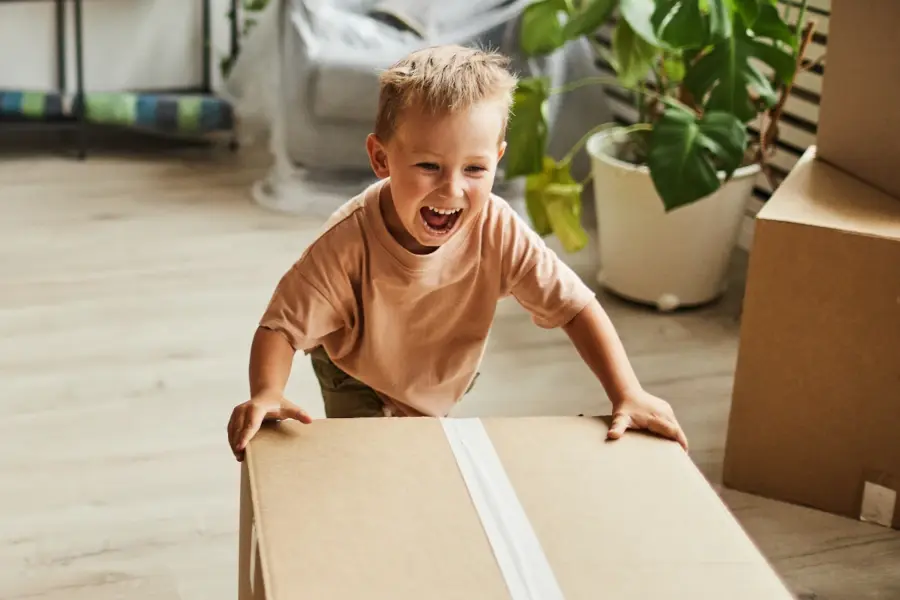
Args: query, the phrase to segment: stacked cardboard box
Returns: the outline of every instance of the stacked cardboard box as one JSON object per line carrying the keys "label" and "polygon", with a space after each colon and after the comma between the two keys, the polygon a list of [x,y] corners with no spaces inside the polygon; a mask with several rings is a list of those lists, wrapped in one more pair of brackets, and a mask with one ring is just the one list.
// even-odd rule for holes
{"label": "stacked cardboard box", "polygon": [[826,62],[817,135],[818,157],[894,197],[900,198],[900,114],[896,103],[900,88],[900,3],[880,0],[832,0],[828,34]]}
{"label": "stacked cardboard box", "polygon": [[305,426],[291,420],[263,429],[250,445],[242,470],[239,581],[239,600],[286,600],[296,598],[422,600],[481,600],[670,599],[791,600],[786,588],[687,455],[673,442],[635,432],[606,444],[607,420],[581,417],[530,417],[486,419],[385,419],[321,420]]}
{"label": "stacked cardboard box", "polygon": [[900,3],[871,0],[833,0],[817,147],[810,148],[758,215],[749,266],[737,366],[725,456],[724,482],[728,487],[900,529],[900,341],[900,114],[893,101],[900,93]]}

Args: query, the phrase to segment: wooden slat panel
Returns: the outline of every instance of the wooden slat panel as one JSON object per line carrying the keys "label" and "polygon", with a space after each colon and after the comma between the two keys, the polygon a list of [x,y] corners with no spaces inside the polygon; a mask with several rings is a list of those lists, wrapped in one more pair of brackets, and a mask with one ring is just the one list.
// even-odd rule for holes
{"label": "wooden slat panel", "polygon": [[[790,145],[791,148],[799,148],[804,150],[810,146],[815,145],[816,139],[815,134],[794,126],[785,120],[781,120],[778,125],[779,129],[779,136],[778,141],[785,146]],[[758,129],[752,125],[749,128],[750,131],[758,134]]]}

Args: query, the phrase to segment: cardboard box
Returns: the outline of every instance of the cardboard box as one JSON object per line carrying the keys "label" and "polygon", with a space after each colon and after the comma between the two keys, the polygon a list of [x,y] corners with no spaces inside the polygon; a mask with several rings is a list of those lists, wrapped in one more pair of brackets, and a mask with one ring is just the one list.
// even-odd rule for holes
{"label": "cardboard box", "polygon": [[[321,420],[306,426],[290,420],[262,431],[251,444],[242,471],[239,600],[339,599],[432,600],[552,599],[672,599],[787,600],[792,597],[688,456],[673,442],[633,432],[614,443],[605,443],[606,420],[583,417],[530,417],[483,419],[437,419],[425,418]],[[543,590],[527,597],[515,592],[515,573],[525,573]],[[508,584],[501,565],[510,566],[505,549],[518,556]]]}
{"label": "cardboard box", "polygon": [[821,159],[898,198],[900,194],[900,113],[895,106],[900,90],[900,2],[879,0],[832,0],[829,22],[826,62],[822,86],[822,96],[817,133],[818,152]]}
{"label": "cardboard box", "polygon": [[724,484],[734,489],[900,528],[900,374],[900,202],[816,158],[816,147],[811,147],[759,213],[750,256],[739,347],[724,463]]}

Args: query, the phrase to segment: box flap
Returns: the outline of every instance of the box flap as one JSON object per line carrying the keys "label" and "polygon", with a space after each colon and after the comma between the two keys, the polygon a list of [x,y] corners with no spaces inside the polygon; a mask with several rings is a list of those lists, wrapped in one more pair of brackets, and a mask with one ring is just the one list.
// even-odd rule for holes
{"label": "box flap", "polygon": [[849,233],[900,240],[900,203],[895,198],[816,158],[816,146],[811,146],[798,161],[788,176],[765,204],[757,216],[757,220],[780,221],[833,229]]}
{"label": "box flap", "polygon": [[[290,420],[264,429],[251,444],[247,455],[266,590],[270,600],[300,597],[412,599],[509,600],[510,596],[439,420],[426,418],[321,420],[305,426]],[[484,425],[539,539],[567,600],[594,599],[606,595],[619,599],[710,598],[790,600],[789,592],[685,453],[673,442],[633,432],[614,443],[605,443],[606,425],[601,419],[570,417],[483,419]]]}

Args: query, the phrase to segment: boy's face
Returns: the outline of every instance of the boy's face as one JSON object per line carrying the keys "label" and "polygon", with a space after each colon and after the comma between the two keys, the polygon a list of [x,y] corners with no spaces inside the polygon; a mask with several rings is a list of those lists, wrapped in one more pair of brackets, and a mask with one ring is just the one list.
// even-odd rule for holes
{"label": "boy's face", "polygon": [[466,110],[440,116],[431,116],[411,107],[404,112],[392,137],[385,144],[372,134],[366,142],[371,162],[377,177],[391,177],[387,200],[382,205],[388,226],[401,244],[412,252],[425,253],[445,243],[469,220],[474,219],[490,196],[498,163],[505,149],[505,142],[501,142],[506,110],[501,102],[494,100],[479,103]]}

